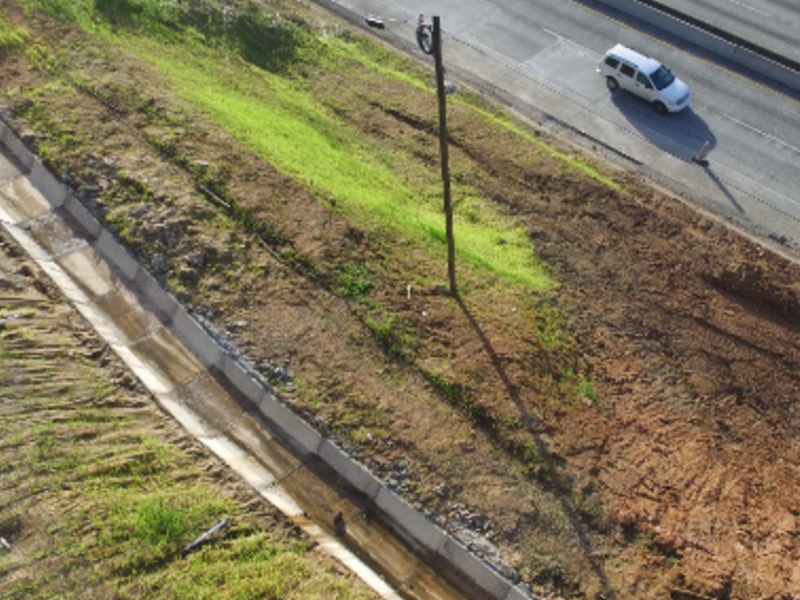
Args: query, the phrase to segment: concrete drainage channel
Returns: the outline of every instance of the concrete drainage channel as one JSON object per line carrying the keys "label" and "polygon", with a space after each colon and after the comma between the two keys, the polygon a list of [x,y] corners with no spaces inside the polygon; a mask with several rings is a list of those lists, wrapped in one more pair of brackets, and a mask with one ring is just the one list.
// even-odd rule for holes
{"label": "concrete drainage channel", "polygon": [[263,496],[387,600],[441,600],[525,600],[533,597],[407,504],[333,442],[322,436],[286,407],[239,362],[219,347],[213,335],[192,318],[17,138],[4,123],[0,123],[0,223],[53,280],[71,302],[150,391],[162,407]]}

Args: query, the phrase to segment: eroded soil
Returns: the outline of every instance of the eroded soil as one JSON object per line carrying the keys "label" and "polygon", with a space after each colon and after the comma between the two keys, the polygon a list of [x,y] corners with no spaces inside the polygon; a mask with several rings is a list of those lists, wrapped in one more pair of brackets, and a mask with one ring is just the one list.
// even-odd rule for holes
{"label": "eroded soil", "polygon": [[[551,292],[514,292],[463,269],[458,301],[431,283],[431,272],[446,282],[443,265],[399,239],[387,239],[350,221],[299,184],[282,175],[169,94],[169,85],[143,64],[110,51],[93,49],[79,35],[28,22],[26,26],[62,49],[69,69],[111,99],[116,109],[60,79],[54,87],[19,54],[0,61],[4,116],[34,149],[54,145],[59,130],[75,134],[67,146],[51,154],[49,163],[89,206],[118,227],[123,214],[136,225],[128,244],[187,305],[214,325],[273,380],[280,395],[319,426],[331,429],[368,465],[449,530],[477,532],[502,550],[503,560],[536,590],[578,598],[800,598],[800,503],[800,415],[800,268],[611,165],[601,166],[625,186],[622,194],[503,139],[499,131],[487,137],[468,112],[451,107],[452,162],[464,167],[484,194],[519,219],[560,285]],[[398,85],[319,78],[312,83],[321,98],[338,96],[340,117],[376,134],[385,144],[412,149],[435,175],[438,150],[431,96],[410,93]],[[373,273],[370,299],[409,331],[402,360],[382,347],[366,326],[366,307],[338,296],[323,274],[357,261]],[[597,399],[583,402],[560,396],[558,358],[535,332],[537,310],[555,306],[564,313],[576,347],[574,370],[592,372]],[[237,230],[198,188],[186,165],[202,165],[271,236]],[[508,452],[508,440],[486,421],[486,413],[517,420],[525,426],[508,434],[529,441],[542,462],[532,472]],[[446,399],[431,381],[431,372],[455,384],[472,399],[469,409]],[[150,201],[126,197],[119,173],[150,191]],[[180,121],[180,134],[160,130],[151,117],[158,110]],[[182,160],[165,157],[143,134],[171,140]],[[312,25],[333,19],[304,6]],[[38,89],[35,112],[25,98]],[[287,262],[287,246],[304,261]],[[8,1],[5,12],[22,22]],[[383,101],[368,102],[368,90]]]}

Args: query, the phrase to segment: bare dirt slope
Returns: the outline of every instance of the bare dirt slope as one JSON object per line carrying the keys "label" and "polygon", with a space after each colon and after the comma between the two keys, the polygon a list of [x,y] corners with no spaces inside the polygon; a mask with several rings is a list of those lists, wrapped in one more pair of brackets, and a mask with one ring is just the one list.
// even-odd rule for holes
{"label": "bare dirt slope", "polygon": [[[488,137],[466,112],[452,107],[452,158],[485,194],[521,222],[561,286],[549,293],[515,293],[463,271],[461,299],[454,299],[430,284],[430,273],[442,273],[442,265],[397,239],[385,239],[352,223],[295,182],[282,175],[169,95],[169,85],[141,64],[110,52],[101,58],[79,38],[59,30],[68,67],[105,94],[117,109],[61,81],[54,88],[19,55],[0,61],[5,117],[37,149],[56,145],[58,131],[71,133],[70,143],[51,156],[51,164],[85,202],[117,226],[129,218],[136,230],[119,233],[200,317],[214,323],[274,381],[280,394],[320,426],[332,429],[367,464],[449,530],[480,534],[502,550],[504,559],[534,588],[577,598],[800,598],[800,454],[800,268],[633,177],[606,167],[625,187],[621,194],[495,133]],[[437,150],[432,97],[370,82],[318,78],[312,82],[322,99],[337,96],[340,117],[398,147],[411,148],[435,175]],[[359,261],[373,273],[372,301],[403,325],[394,351],[369,334],[364,306],[341,299],[319,273]],[[200,165],[273,237],[233,229],[199,191],[186,165]],[[562,391],[563,359],[574,361],[574,372],[591,372],[596,393],[580,403]],[[565,316],[564,329],[573,332],[557,352],[546,346],[537,314],[555,307]],[[169,139],[183,159],[171,160],[140,134]],[[180,120],[180,135],[160,130],[152,116],[158,112]],[[120,174],[152,194],[148,203],[126,195]],[[311,24],[330,19],[305,6]],[[286,262],[286,247],[303,261]],[[26,98],[37,89],[34,110]],[[57,45],[50,29],[39,31]]]}

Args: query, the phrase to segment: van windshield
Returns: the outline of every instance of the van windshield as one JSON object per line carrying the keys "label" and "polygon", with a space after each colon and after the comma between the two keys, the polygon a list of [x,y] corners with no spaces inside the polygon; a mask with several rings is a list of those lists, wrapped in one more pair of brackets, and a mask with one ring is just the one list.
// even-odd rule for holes
{"label": "van windshield", "polygon": [[670,85],[675,79],[675,77],[667,67],[661,65],[657,70],[650,74],[650,79],[658,91],[662,90]]}

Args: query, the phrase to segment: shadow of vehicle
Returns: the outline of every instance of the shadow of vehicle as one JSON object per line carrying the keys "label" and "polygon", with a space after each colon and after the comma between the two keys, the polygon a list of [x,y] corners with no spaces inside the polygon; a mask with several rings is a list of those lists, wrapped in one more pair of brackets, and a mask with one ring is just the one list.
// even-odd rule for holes
{"label": "shadow of vehicle", "polygon": [[693,161],[703,168],[710,179],[718,188],[738,214],[744,214],[744,208],[729,189],[720,179],[705,159],[717,145],[717,138],[705,120],[689,106],[683,111],[673,114],[658,114],[649,103],[631,94],[618,91],[612,94],[612,102],[628,122],[632,126],[651,143],[660,149],[688,162]]}
{"label": "shadow of vehicle", "polygon": [[717,139],[705,120],[690,107],[678,113],[670,114],[658,114],[649,103],[631,94],[620,91],[611,94],[612,103],[616,106],[620,113],[636,130],[656,147],[679,158],[689,161],[698,156],[705,146],[705,152],[710,152],[716,147]]}

